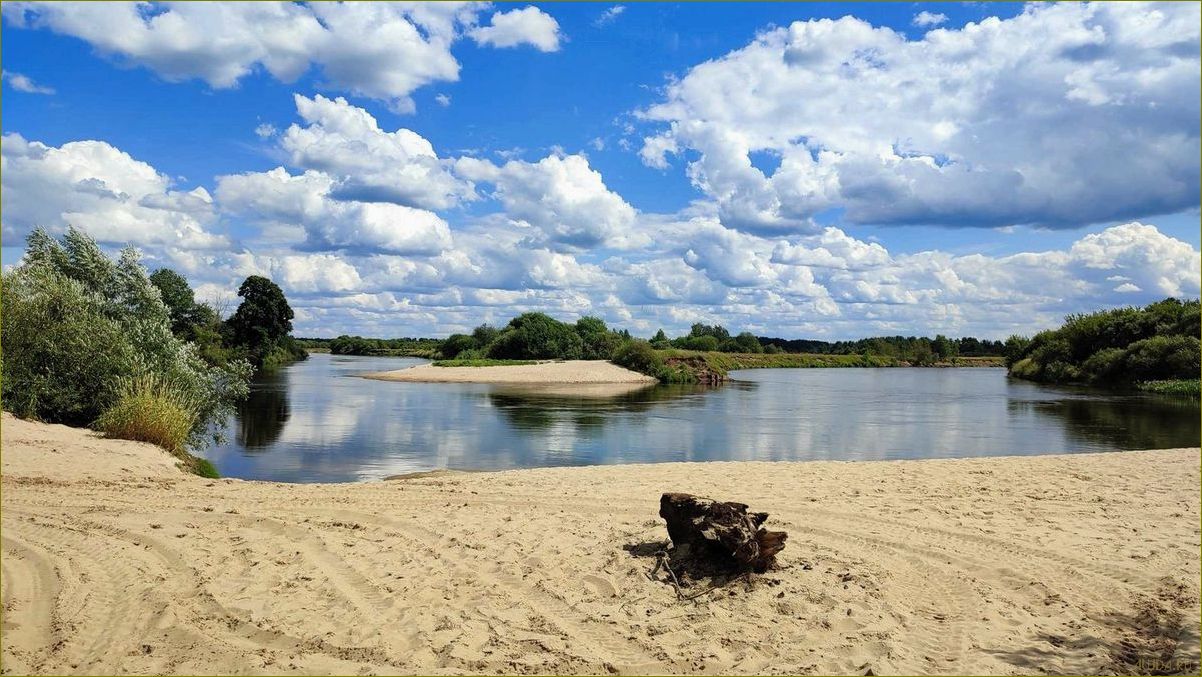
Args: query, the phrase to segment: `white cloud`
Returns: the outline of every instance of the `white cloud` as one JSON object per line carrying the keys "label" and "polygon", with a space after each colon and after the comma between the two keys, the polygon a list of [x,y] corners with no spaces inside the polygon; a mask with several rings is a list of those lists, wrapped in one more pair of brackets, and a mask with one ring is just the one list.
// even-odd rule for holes
{"label": "white cloud", "polygon": [[225,246],[226,238],[205,229],[213,220],[213,205],[209,194],[202,186],[186,191],[174,189],[169,178],[145,163],[104,142],[91,140],[70,142],[58,147],[24,139],[20,134],[5,134],[0,145],[0,170],[3,228],[5,238],[21,238],[38,225],[58,233],[71,224],[88,232],[101,241],[122,244],[178,244],[202,249]]}
{"label": "white cloud", "polygon": [[613,23],[627,8],[622,5],[614,5],[603,11],[592,24],[597,27],[603,27]]}
{"label": "white cloud", "polygon": [[[834,208],[842,208],[849,223],[924,224],[995,227],[1016,224],[1069,227],[1177,211],[1199,204],[1199,5],[1191,4],[1148,5],[1099,3],[1031,5],[1013,19],[992,18],[954,30],[932,30],[919,41],[852,17],[802,22],[761,33],[751,45],[695,67],[667,87],[666,98],[639,115],[667,127],[646,139],[641,154],[647,166],[667,168],[670,156],[692,150],[700,156],[688,164],[689,177],[719,208],[723,224],[757,233],[812,232],[812,215]],[[768,175],[750,162],[753,152],[776,152],[780,165]]]}
{"label": "white cloud", "polygon": [[278,129],[273,125],[269,123],[262,123],[255,127],[254,133],[259,137],[264,139],[273,137],[278,134]]}
{"label": "white cloud", "polygon": [[462,157],[456,162],[456,172],[467,179],[495,185],[495,196],[504,207],[509,218],[527,222],[541,232],[540,240],[573,247],[590,248],[604,245],[620,247],[632,245],[627,239],[635,218],[635,210],[616,193],[607,188],[600,173],[591,168],[583,155],[552,155],[533,163],[513,159],[500,167],[486,160]]}
{"label": "white cloud", "polygon": [[947,22],[948,18],[944,13],[933,13],[925,10],[920,12],[913,17],[912,24],[919,27],[930,27],[940,25]]}
{"label": "white cloud", "polygon": [[450,106],[452,100],[450,96],[446,94],[440,93],[435,96],[436,102],[441,106],[446,107]]}
{"label": "white cloud", "polygon": [[311,170],[295,177],[281,167],[266,172],[218,176],[216,195],[220,206],[227,213],[260,220],[268,224],[301,224],[307,236],[306,247],[324,250],[381,251],[405,254],[434,255],[451,245],[449,226],[443,219],[432,212],[393,204],[335,200],[330,195],[334,180],[323,173]]}
{"label": "white cloud", "polygon": [[560,27],[555,19],[533,5],[524,8],[492,14],[489,25],[473,28],[467,33],[479,44],[502,48],[530,45],[543,52],[559,51],[561,36]]}
{"label": "white cloud", "polygon": [[336,199],[370,202],[388,202],[425,209],[443,209],[473,195],[471,187],[454,178],[438,157],[429,141],[411,130],[402,128],[392,132],[381,130],[373,116],[363,109],[351,105],[341,97],[332,100],[318,95],[313,98],[295,95],[296,108],[307,126],[291,125],[280,138],[280,147],[289,153],[291,162],[297,166],[321,171],[336,179],[330,195]]}
{"label": "white cloud", "polygon": [[[397,112],[411,112],[414,107],[410,94],[427,83],[458,80],[460,66],[451,52],[452,45],[475,26],[478,14],[489,6],[485,3],[324,3],[300,4],[285,2],[177,3],[157,7],[148,3],[6,2],[2,7],[5,18],[14,27],[43,28],[85,40],[103,54],[149,68],[168,81],[199,79],[220,90],[236,86],[241,79],[260,69],[283,82],[292,82],[315,66],[319,68],[328,88],[389,102]],[[493,16],[496,27],[483,42],[500,46],[528,42],[547,52],[558,48],[558,24],[535,7]]]}
{"label": "white cloud", "polygon": [[7,82],[14,90],[26,93],[49,95],[56,94],[55,89],[47,86],[39,85],[30,78],[22,74],[5,70],[0,73],[0,78]]}

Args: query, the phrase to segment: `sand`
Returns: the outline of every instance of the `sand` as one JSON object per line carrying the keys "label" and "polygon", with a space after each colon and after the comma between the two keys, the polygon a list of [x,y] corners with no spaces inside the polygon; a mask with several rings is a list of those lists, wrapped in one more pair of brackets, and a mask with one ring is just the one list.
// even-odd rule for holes
{"label": "sand", "polygon": [[658,382],[654,378],[602,360],[568,360],[552,362],[541,362],[536,364],[481,367],[436,367],[429,363],[399,370],[363,374],[368,378],[393,381],[428,382],[453,382],[531,384],[652,384]]}
{"label": "sand", "polygon": [[[98,439],[81,430],[20,421],[3,415],[3,668],[5,673],[637,673],[931,673],[974,674],[1131,672],[1137,660],[1166,656],[1198,660],[1199,450],[899,462],[731,463],[638,465],[435,475],[363,484],[301,485],[205,479],[181,474],[166,453],[148,445]],[[647,578],[665,530],[656,514],[659,494],[668,489],[743,501],[772,514],[768,525],[791,533],[778,570],[681,603],[670,586]]]}

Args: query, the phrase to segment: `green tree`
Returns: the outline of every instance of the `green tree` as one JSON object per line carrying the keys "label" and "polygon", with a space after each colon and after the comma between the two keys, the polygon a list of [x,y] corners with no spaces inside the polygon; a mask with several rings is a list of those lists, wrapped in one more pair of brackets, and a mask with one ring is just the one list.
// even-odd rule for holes
{"label": "green tree", "polygon": [[955,343],[942,334],[937,334],[931,344],[931,349],[938,360],[946,360],[956,356],[957,352],[957,347]]}
{"label": "green tree", "polygon": [[488,357],[503,359],[580,359],[583,353],[583,341],[573,326],[558,321],[543,313],[534,312],[520,315],[512,320],[488,349]]}
{"label": "green tree", "polygon": [[279,286],[267,278],[259,276],[249,276],[240,287],[237,294],[244,299],[234,314],[227,322],[232,342],[244,348],[251,362],[260,368],[271,368],[295,359],[303,359],[306,353],[290,338],[294,313]]}
{"label": "green tree", "polygon": [[750,353],[763,353],[763,347],[757,337],[750,332],[741,332],[734,340],[738,347],[739,352]]}
{"label": "green tree", "polygon": [[180,338],[191,339],[194,333],[193,328],[202,322],[202,312],[195,301],[194,293],[185,278],[169,268],[160,268],[152,273],[149,277],[150,282],[158,289],[170,314],[173,333]]}

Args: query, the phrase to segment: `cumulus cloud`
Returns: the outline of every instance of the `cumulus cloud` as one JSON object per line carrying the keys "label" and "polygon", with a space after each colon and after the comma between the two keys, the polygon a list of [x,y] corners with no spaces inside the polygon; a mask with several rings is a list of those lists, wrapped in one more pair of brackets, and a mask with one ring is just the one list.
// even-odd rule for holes
{"label": "cumulus cloud", "polygon": [[54,147],[12,133],[4,135],[0,148],[0,195],[4,237],[21,239],[39,225],[57,233],[70,225],[83,229],[101,241],[120,244],[131,243],[143,245],[176,243],[202,249],[225,246],[226,238],[205,229],[214,219],[212,199],[202,186],[187,191],[175,189],[167,176],[105,142],[92,140],[70,142]]}
{"label": "cumulus cloud", "polygon": [[915,15],[912,21],[912,25],[920,27],[930,27],[940,25],[947,22],[948,18],[944,13],[934,13],[924,10]]}
{"label": "cumulus cloud", "polygon": [[5,70],[0,73],[0,77],[13,89],[20,92],[47,95],[52,95],[56,93],[54,89],[50,87],[39,85],[30,78],[22,74]]}
{"label": "cumulus cloud", "polygon": [[469,180],[491,184],[495,187],[494,197],[505,207],[507,217],[526,222],[539,230],[541,241],[572,247],[589,248],[605,245],[618,247],[634,245],[627,239],[635,218],[635,210],[621,196],[607,188],[600,173],[590,167],[584,155],[552,155],[535,162],[513,160],[499,166],[485,160],[467,157],[457,160],[456,172]]}
{"label": "cumulus cloud", "polygon": [[502,48],[530,45],[543,52],[554,52],[560,49],[561,32],[558,21],[535,6],[529,6],[524,8],[493,14],[489,24],[471,29],[468,34],[479,44]]}
{"label": "cumulus cloud", "polygon": [[[260,69],[282,82],[292,82],[315,66],[321,71],[326,87],[390,102],[396,111],[409,112],[415,107],[409,94],[428,83],[458,80],[460,65],[451,52],[452,45],[467,32],[473,31],[479,14],[488,4],[460,2],[434,3],[174,3],[164,7],[147,3],[5,2],[1,10],[12,27],[41,28],[82,39],[101,52],[124,62],[144,66],[168,81],[199,79],[218,89],[235,87],[241,79]],[[558,49],[558,24],[534,7],[493,15],[493,29],[481,35],[471,33],[479,43],[501,46],[529,43],[546,52]]]}
{"label": "cumulus cloud", "polygon": [[[1061,228],[1178,211],[1199,203],[1199,7],[1195,4],[1096,4],[1031,5],[1013,19],[991,18],[956,30],[936,29],[917,40],[852,17],[801,22],[762,33],[748,46],[695,67],[668,85],[665,100],[639,113],[644,120],[667,125],[646,139],[640,155],[648,166],[663,168],[687,149],[698,154],[686,167],[691,181],[717,204],[725,225],[760,234],[816,231],[811,217],[825,210],[841,208],[849,223],[920,224],[994,227],[1022,224]],[[779,155],[779,166],[768,174],[751,163],[752,154],[765,151]]]}
{"label": "cumulus cloud", "polygon": [[281,136],[280,145],[295,166],[322,171],[335,179],[330,195],[334,199],[368,202],[387,202],[424,209],[444,209],[473,194],[470,187],[452,176],[444,162],[438,158],[430,142],[415,132],[403,128],[390,132],[382,130],[373,116],[363,109],[349,104],[344,98],[328,99],[320,95],[310,98],[297,94],[294,98],[298,113],[307,126],[291,125]]}
{"label": "cumulus cloud", "polygon": [[370,203],[333,199],[330,194],[335,185],[332,177],[311,169],[300,175],[291,175],[282,166],[266,172],[218,176],[216,194],[222,210],[233,215],[248,217],[270,224],[300,224],[307,235],[305,247],[321,250],[381,251],[404,254],[434,255],[451,245],[450,231],[446,222],[433,212],[389,203]]}

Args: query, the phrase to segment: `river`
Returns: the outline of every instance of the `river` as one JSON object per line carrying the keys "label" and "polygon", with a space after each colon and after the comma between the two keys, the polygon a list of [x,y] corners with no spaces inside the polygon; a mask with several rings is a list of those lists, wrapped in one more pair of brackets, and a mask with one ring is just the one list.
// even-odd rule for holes
{"label": "river", "polygon": [[1202,429],[1198,402],[1150,395],[1037,385],[1007,377],[1004,368],[782,369],[737,371],[724,387],[655,386],[615,395],[573,393],[570,389],[467,384],[403,383],[362,379],[358,373],[403,368],[423,360],[313,354],[308,360],[256,378],[250,397],[228,421],[226,442],[203,451],[224,476],[290,482],[347,482],[436,469],[489,470],[555,466],[682,461],[880,460],[1038,454],[1197,446]]}

